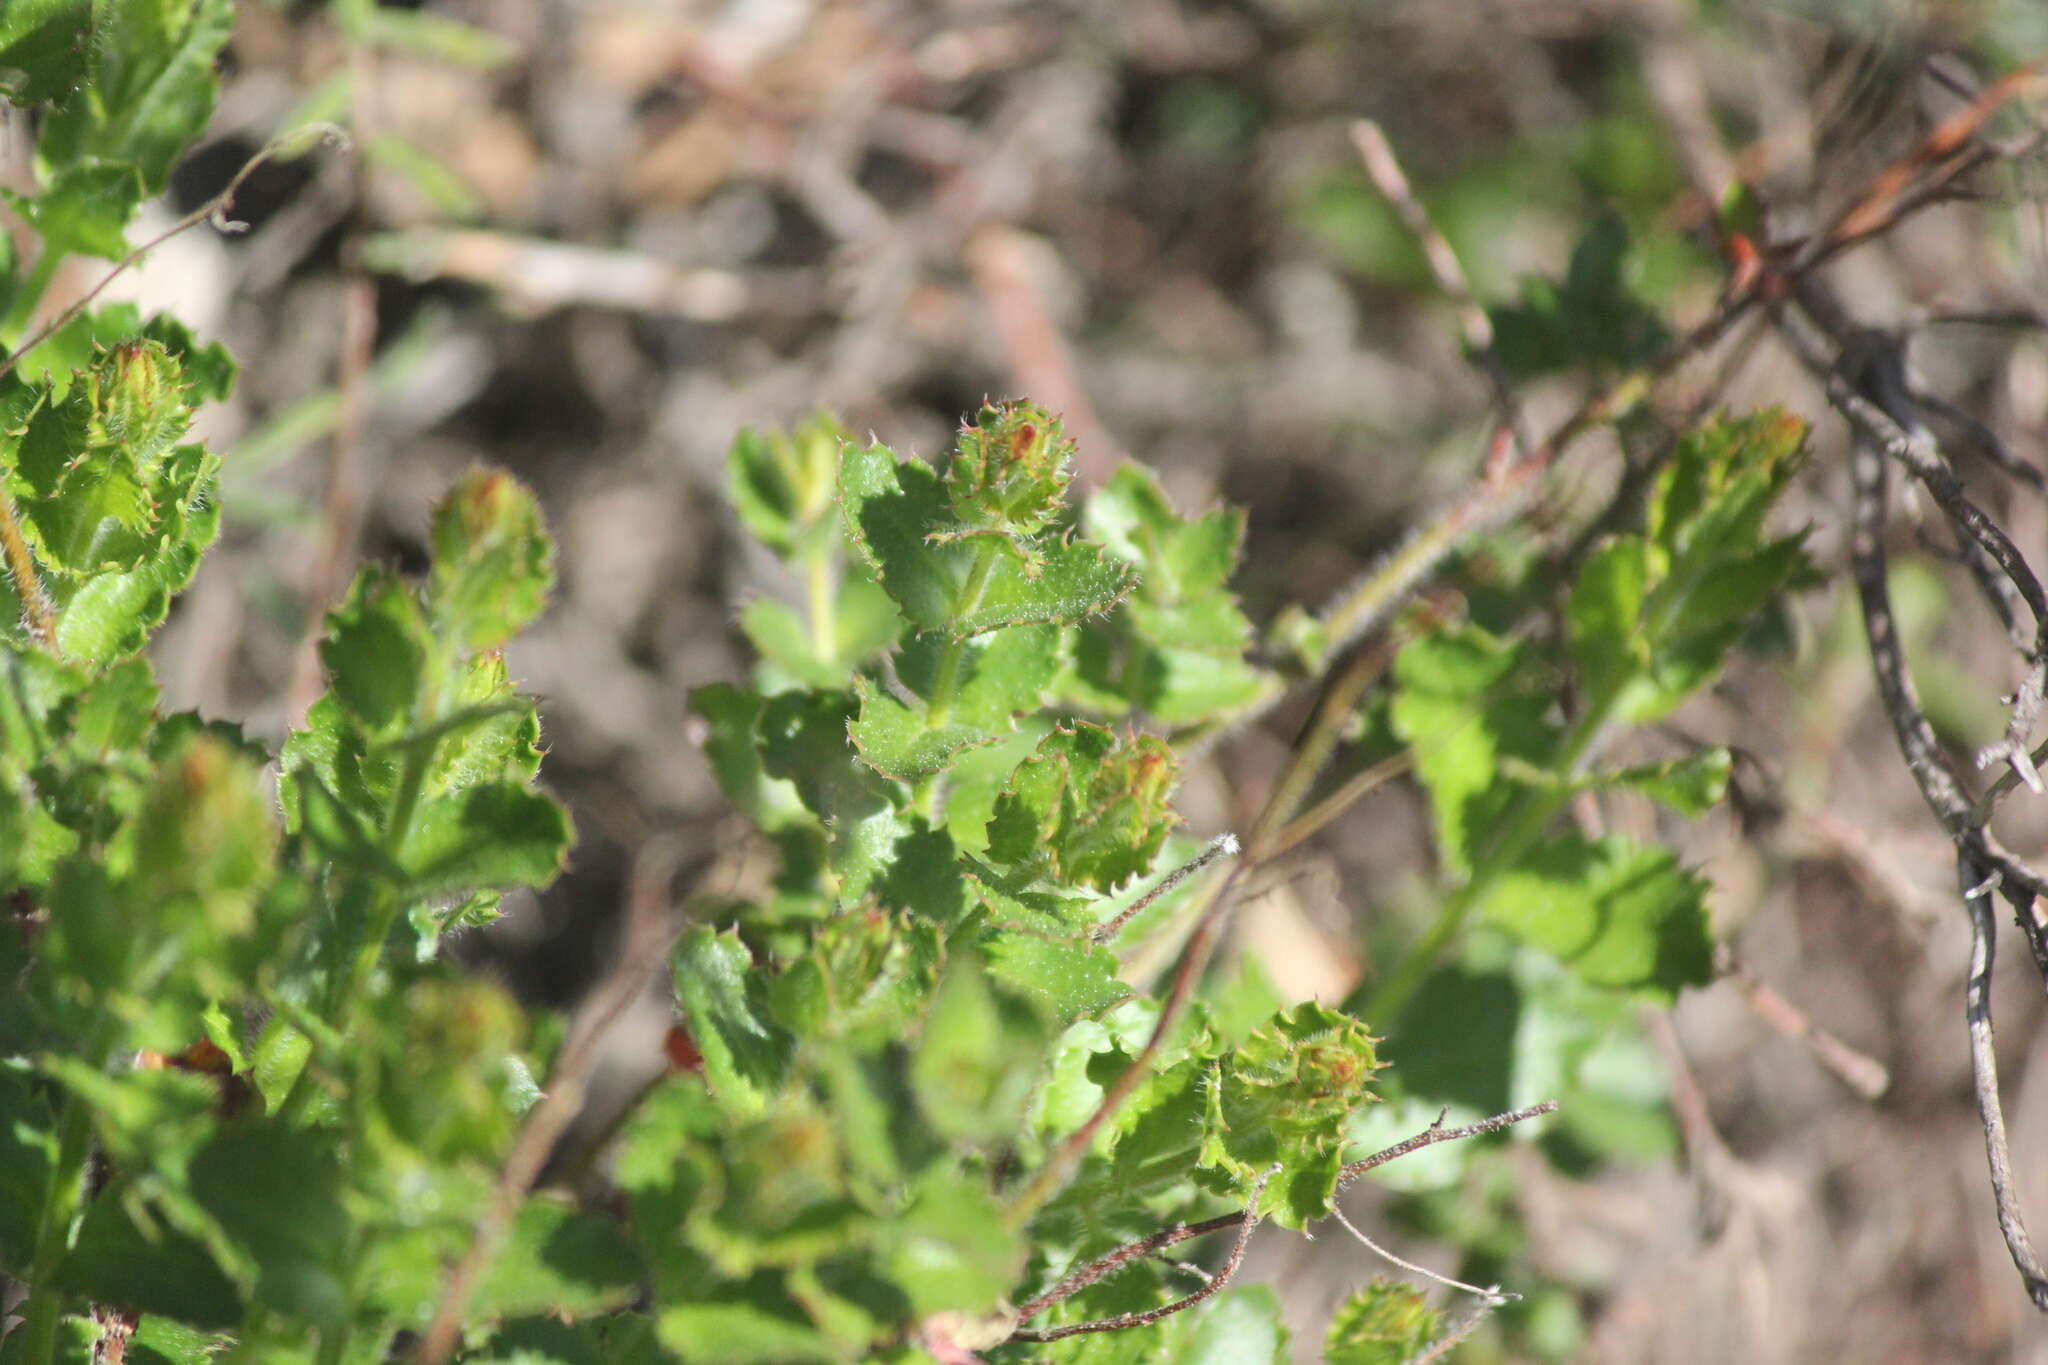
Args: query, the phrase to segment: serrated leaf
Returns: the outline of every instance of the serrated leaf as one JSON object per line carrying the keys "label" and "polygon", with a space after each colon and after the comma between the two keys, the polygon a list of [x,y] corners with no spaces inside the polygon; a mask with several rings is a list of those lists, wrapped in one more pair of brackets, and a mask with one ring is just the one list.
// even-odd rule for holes
{"label": "serrated leaf", "polygon": [[1480,913],[1491,923],[1557,957],[1591,984],[1640,990],[1669,998],[1683,986],[1704,984],[1712,978],[1712,939],[1704,904],[1706,881],[1682,868],[1669,850],[1639,847],[1615,836],[1593,841],[1567,834],[1540,846],[1491,881],[1479,903]]}
{"label": "serrated leaf", "polygon": [[395,857],[416,894],[427,895],[481,888],[545,887],[562,871],[573,837],[567,813],[555,799],[515,782],[492,782],[421,800]]}
{"label": "serrated leaf", "polygon": [[848,726],[848,737],[862,760],[882,775],[908,783],[944,770],[955,756],[965,749],[993,743],[997,736],[971,724],[952,723],[933,726],[927,710],[911,708],[863,677],[854,681],[860,713]]}
{"label": "serrated leaf", "polygon": [[994,1307],[1015,1282],[1028,1250],[1020,1233],[1005,1222],[1001,1208],[990,1195],[985,1181],[937,1166],[916,1183],[901,1214],[889,1222],[884,1233],[889,1280],[907,1296],[911,1310],[921,1318],[940,1311],[975,1313]]}
{"label": "serrated leaf", "polygon": [[880,444],[861,448],[849,446],[841,453],[838,479],[840,504],[849,538],[866,561],[879,575],[882,586],[912,624],[931,630],[949,623],[971,553],[957,545],[932,545],[926,537],[946,524],[950,514],[938,476],[920,462],[899,462],[894,452]]}
{"label": "serrated leaf", "polygon": [[162,1314],[143,1315],[128,1341],[124,1360],[135,1365],[204,1365],[234,1344],[233,1338],[225,1335],[203,1332]]}
{"label": "serrated leaf", "polygon": [[1106,728],[1085,723],[1054,730],[1015,771],[996,801],[988,827],[988,858],[1024,876],[1046,872],[1061,884],[1107,890],[1148,869],[1176,819],[1168,801],[1178,778],[1176,757],[1166,743],[1150,735],[1118,736]]}
{"label": "serrated leaf", "polygon": [[841,447],[848,442],[850,433],[822,414],[790,432],[763,432],[745,428],[735,437],[726,459],[729,491],[741,521],[750,534],[779,555],[789,558],[801,548],[814,548],[815,528],[831,512],[837,491]]}
{"label": "serrated leaf", "polygon": [[695,1301],[664,1303],[657,1312],[657,1332],[662,1344],[686,1365],[788,1365],[792,1363],[833,1361],[840,1356],[830,1339],[813,1326],[799,1305],[769,1291],[761,1276],[752,1283],[722,1287]]}
{"label": "serrated leaf", "polygon": [[1276,1015],[1222,1060],[1216,1084],[1210,1085],[1200,1161],[1230,1175],[1245,1194],[1262,1173],[1279,1166],[1266,1185],[1260,1206],[1282,1225],[1297,1228],[1328,1214],[1345,1145],[1345,1119],[1377,1098],[1369,1087],[1380,1064],[1372,1037],[1359,1020],[1311,1002]]}
{"label": "serrated leaf", "polygon": [[1411,1285],[1382,1279],[1351,1293],[1333,1316],[1324,1344],[1325,1365],[1403,1365],[1426,1349],[1444,1329],[1441,1314],[1429,1307],[1423,1294]]}
{"label": "serrated leaf", "polygon": [[977,602],[963,605],[947,624],[954,635],[966,638],[998,627],[1045,623],[1071,623],[1109,610],[1136,588],[1138,578],[1129,568],[1092,545],[1076,542],[1043,549],[1043,564],[1034,575],[1019,561],[1005,558],[995,565]]}
{"label": "serrated leaf", "polygon": [[763,998],[764,984],[746,947],[734,936],[698,926],[685,933],[672,955],[674,978],[691,1036],[702,1055],[705,1078],[723,1105],[737,1114],[757,1115],[783,1080],[791,1047],[791,1039],[771,1020]]}
{"label": "serrated leaf", "polygon": [[1611,540],[1590,558],[1573,590],[1566,614],[1568,639],[1588,697],[1620,719],[1638,723],[1660,719],[1715,675],[1751,617],[1775,595],[1810,573],[1800,537],[1766,538],[1763,525],[1771,507],[1803,462],[1805,426],[1782,413],[1768,412],[1747,419],[1713,422],[1686,435],[1657,480],[1646,509],[1647,534]]}
{"label": "serrated leaf", "polygon": [[342,1172],[332,1144],[321,1133],[266,1120],[226,1128],[192,1164],[192,1195],[255,1267],[254,1298],[270,1310],[331,1327],[344,1320],[350,1308],[348,1267],[351,1221],[342,1203]]}
{"label": "serrated leaf", "polygon": [[1043,1001],[1063,1025],[1083,1015],[1093,1014],[1132,996],[1132,989],[1116,976],[1121,962],[1111,950],[1083,939],[1063,941],[1015,931],[992,934],[982,945],[992,975],[1025,995]]}
{"label": "serrated leaf", "polygon": [[433,647],[424,612],[412,588],[379,568],[367,568],[359,574],[342,606],[329,613],[319,650],[332,693],[340,705],[372,735],[388,734],[401,728],[418,706],[427,683],[426,669]]}
{"label": "serrated leaf", "polygon": [[526,626],[539,612],[554,584],[553,545],[542,527],[537,503],[529,491],[503,472],[474,467],[462,475],[434,509],[430,532],[433,560],[427,599],[439,625],[471,650],[495,649]]}
{"label": "serrated leaf", "polygon": [[34,196],[8,192],[5,199],[42,238],[42,250],[117,260],[128,252],[125,229],[140,203],[143,189],[135,167],[122,161],[83,160],[63,165]]}
{"label": "serrated leaf", "polygon": [[0,1266],[19,1279],[27,1275],[51,1172],[58,1156],[57,1117],[48,1099],[21,1064],[0,1061]]}

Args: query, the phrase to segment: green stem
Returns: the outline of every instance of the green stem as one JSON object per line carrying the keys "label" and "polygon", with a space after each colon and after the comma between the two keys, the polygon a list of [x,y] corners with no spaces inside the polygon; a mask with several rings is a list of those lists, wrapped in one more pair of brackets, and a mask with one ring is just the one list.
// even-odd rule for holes
{"label": "green stem", "polygon": [[809,622],[813,652],[822,660],[833,662],[839,658],[834,603],[835,587],[833,565],[828,554],[819,551],[810,560],[807,567],[807,590]]}
{"label": "green stem", "polygon": [[4,489],[0,489],[0,557],[4,557],[7,569],[31,635],[39,645],[52,651],[56,649],[56,629],[49,601],[44,595],[31,553],[20,525],[14,505]]}
{"label": "green stem", "polygon": [[[958,686],[960,667],[968,637],[950,633],[937,661],[927,714],[927,728],[938,729],[946,722]],[[953,613],[955,620],[967,617],[979,608],[990,578],[1002,552],[996,539],[983,538]]]}
{"label": "green stem", "polygon": [[14,300],[4,320],[0,320],[0,343],[11,353],[27,333],[31,321],[63,257],[63,253],[44,248],[19,284]]}
{"label": "green stem", "polygon": [[21,1361],[24,1365],[51,1365],[65,1295],[50,1283],[69,1249],[71,1227],[82,1198],[86,1164],[90,1151],[90,1110],[76,1094],[67,1093],[61,1113],[57,1159],[45,1194],[28,1279],[33,1291],[24,1322]]}

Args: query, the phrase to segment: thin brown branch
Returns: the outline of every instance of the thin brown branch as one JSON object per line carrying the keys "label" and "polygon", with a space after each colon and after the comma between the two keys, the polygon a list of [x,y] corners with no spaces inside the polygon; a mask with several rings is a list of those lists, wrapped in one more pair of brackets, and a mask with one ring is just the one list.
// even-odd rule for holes
{"label": "thin brown branch", "polygon": [[1370,765],[1356,773],[1276,833],[1269,841],[1265,856],[1269,860],[1278,858],[1324,830],[1358,801],[1387,782],[1407,772],[1413,765],[1412,753],[1403,751]]}
{"label": "thin brown branch", "polygon": [[1193,859],[1170,872],[1156,885],[1133,901],[1130,905],[1092,932],[1091,937],[1095,943],[1111,942],[1129,921],[1204,868],[1220,857],[1237,855],[1241,847],[1235,836],[1227,833],[1213,840]]}
{"label": "thin brown branch", "polygon": [[106,288],[158,246],[203,222],[211,222],[218,232],[234,233],[246,230],[247,225],[233,221],[226,216],[245,181],[264,164],[287,150],[295,150],[310,137],[346,147],[347,137],[336,125],[313,122],[276,138],[245,162],[223,190],[122,257],[90,290],[55,315],[0,362],[0,378],[12,371],[22,358],[84,312]]}
{"label": "thin brown branch", "polygon": [[1842,1041],[1768,984],[1756,978],[1732,950],[1723,945],[1716,952],[1716,969],[1735,986],[1757,1017],[1783,1035],[1803,1044],[1821,1065],[1867,1102],[1880,1098],[1889,1087],[1889,1070],[1880,1062]]}
{"label": "thin brown branch", "polygon": [[1370,1171],[1428,1146],[1489,1134],[1555,1111],[1559,1104],[1551,1099],[1537,1104],[1498,1114],[1457,1128],[1445,1128],[1443,1112],[1428,1128],[1406,1140],[1342,1167],[1339,1175],[1338,1188],[1346,1187]]}
{"label": "thin brown branch", "polygon": [[1486,377],[1505,424],[1513,436],[1518,453],[1525,454],[1532,448],[1517,396],[1498,353],[1489,315],[1477,300],[1457,254],[1415,194],[1390,143],[1376,122],[1360,119],[1350,125],[1350,138],[1371,181],[1394,208],[1420,249],[1441,291],[1454,305],[1467,352]]}
{"label": "thin brown branch", "polygon": [[2041,88],[2048,77],[2048,57],[2023,66],[1990,85],[1978,98],[1939,123],[1908,153],[1876,176],[1860,197],[1843,210],[1823,233],[1817,234],[1795,260],[1794,271],[1808,270],[1855,244],[1887,231],[1916,209],[1930,202],[1964,173],[2005,153],[2001,149],[1977,143],[1977,136],[1989,119],[2009,102]]}
{"label": "thin brown branch", "polygon": [[[1049,1289],[1018,1307],[1019,1321],[1026,1321],[1131,1263],[1186,1240],[1243,1224],[1248,1216],[1244,1210],[1189,1224],[1180,1224],[1132,1242],[1070,1272]],[[1430,1126],[1410,1138],[1343,1167],[1339,1179],[1340,1188],[1376,1168],[1428,1146],[1491,1133],[1558,1109],[1555,1101],[1500,1114],[1457,1128],[1445,1128],[1443,1113]]]}
{"label": "thin brown branch", "polygon": [[1485,1298],[1451,1331],[1406,1361],[1403,1365],[1432,1365],[1448,1358],[1450,1352],[1465,1340],[1504,1300],[1497,1297]]}
{"label": "thin brown branch", "polygon": [[1227,1285],[1240,1266],[1251,1234],[1259,1222],[1257,1209],[1267,1182],[1279,1168],[1277,1163],[1259,1174],[1254,1183],[1247,1208],[1240,1218],[1238,1235],[1224,1264],[1211,1279],[1183,1298],[1158,1308],[1042,1330],[1018,1329],[1008,1340],[1027,1342],[1050,1342],[1076,1335],[1125,1330],[1146,1325],[1185,1310],[1214,1295]]}
{"label": "thin brown branch", "polygon": [[527,1115],[501,1169],[491,1202],[477,1223],[469,1248],[448,1272],[434,1316],[422,1336],[414,1358],[418,1365],[440,1365],[451,1353],[464,1322],[467,1305],[548,1158],[583,1107],[584,1098],[610,1032],[647,987],[648,980],[673,941],[670,885],[681,860],[673,844],[658,842],[643,848],[636,860],[629,895],[626,928],[619,955],[607,976],[594,988],[575,1018],[543,1093]]}

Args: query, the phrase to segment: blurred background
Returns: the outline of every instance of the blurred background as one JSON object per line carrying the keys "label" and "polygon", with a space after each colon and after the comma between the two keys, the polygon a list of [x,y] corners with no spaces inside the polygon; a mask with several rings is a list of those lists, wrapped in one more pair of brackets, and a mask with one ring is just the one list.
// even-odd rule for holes
{"label": "blurred background", "polygon": [[[750,833],[724,809],[686,719],[687,689],[746,673],[737,606],[792,590],[738,533],[724,496],[723,454],[739,427],[790,423],[823,406],[902,450],[935,455],[982,397],[1028,395],[1065,414],[1086,488],[1129,455],[1153,463],[1184,510],[1227,499],[1251,514],[1242,593],[1255,621],[1330,597],[1475,476],[1495,424],[1485,378],[1464,358],[1456,313],[1352,147],[1351,121],[1376,119],[1487,304],[1529,312],[1588,252],[1677,330],[1710,309],[1725,275],[1710,235],[1714,201],[1739,176],[1757,185],[1781,235],[1828,218],[1942,117],[2048,46],[2048,8],[2034,0],[1440,0],[1045,3],[788,0],[444,0],[376,9],[354,44],[323,5],[248,3],[241,12],[213,133],[177,174],[164,223],[211,197],[273,135],[313,118],[346,125],[352,141],[263,166],[234,204],[246,233],[181,235],[118,287],[225,341],[244,366],[236,397],[203,417],[226,462],[224,538],[159,642],[168,703],[236,717],[274,741],[309,697],[308,633],[361,556],[420,566],[429,500],[471,461],[503,465],[537,487],[560,546],[561,594],[510,661],[543,702],[549,784],[573,807],[581,839],[570,875],[464,949],[540,1001],[567,1002],[607,955],[630,849],[675,830],[719,878],[743,878]],[[1879,710],[1841,558],[1847,494],[1840,430],[1794,364],[1751,328],[1665,382],[1636,440],[1706,404],[1783,404],[1817,422],[1816,458],[1792,506],[1831,582],[1801,596],[1761,653],[1675,721],[1685,735],[1738,748],[1737,800],[1701,823],[1657,829],[1647,808],[1618,807],[1713,878],[1715,916],[1759,991],[1726,981],[1656,1015],[1630,1013],[1563,1137],[1355,1191],[1352,1219],[1413,1260],[1523,1293],[1464,1348],[1469,1360],[2048,1361],[2048,1328],[2028,1305],[1997,1236],[1969,1091],[1961,1003],[1967,940],[1946,845],[1902,768]],[[2037,150],[1827,272],[1863,322],[1908,329],[1921,379],[2038,461],[2048,423],[2048,167]],[[1399,782],[1362,803],[1238,918],[1235,940],[1287,998],[1341,999],[1372,971],[1375,940],[1425,911],[1435,872],[1420,796]],[[1894,587],[1931,712],[1962,753],[1998,732],[2015,665],[1998,623],[1904,524]],[[2001,1038],[2023,1195],[2048,1220],[2048,1043],[2037,982],[2016,950],[2001,970]],[[1304,715],[1300,698],[1191,762],[1181,808],[1200,837],[1249,823]],[[1306,1360],[1343,1293],[1388,1268],[1348,1238],[1263,1233],[1246,1274],[1278,1285]],[[1524,522],[1456,568],[1482,589],[1489,561],[1566,544],[1620,477],[1629,443],[1604,432],[1574,448]],[[1385,1054],[1451,1076],[1446,1095],[1487,1103],[1506,1043],[1482,1002],[1455,1000]],[[1541,327],[1504,328],[1504,352],[1535,431],[1549,430],[1587,393],[1600,357],[1554,351]],[[1889,1071],[1881,1099],[1855,1094],[1771,1013],[1774,997]],[[2043,504],[1972,484],[2031,556],[2048,548]],[[2048,830],[2019,810],[2007,838],[2038,853]]]}

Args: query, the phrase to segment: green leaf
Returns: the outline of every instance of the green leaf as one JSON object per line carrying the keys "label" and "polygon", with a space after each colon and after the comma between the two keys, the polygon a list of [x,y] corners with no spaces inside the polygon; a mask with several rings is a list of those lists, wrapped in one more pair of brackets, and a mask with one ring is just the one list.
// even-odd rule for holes
{"label": "green leaf", "polygon": [[643,1268],[614,1220],[581,1213],[551,1199],[535,1198],[521,1207],[498,1255],[480,1281],[469,1309],[471,1321],[534,1313],[577,1315],[599,1312],[625,1305],[639,1292]]}
{"label": "green leaf", "polygon": [[1035,1061],[1048,1040],[1034,1012],[994,989],[982,965],[963,953],[950,962],[916,1044],[909,1077],[922,1113],[940,1136],[968,1142],[1005,1140],[1021,1130],[1023,1110],[1038,1076]]}
{"label": "green leaf", "polygon": [[545,887],[564,869],[573,835],[566,810],[551,797],[514,782],[492,782],[421,800],[396,856],[416,894],[435,894],[479,888]]}
{"label": "green leaf", "polygon": [[238,1325],[245,1310],[236,1283],[223,1272],[203,1242],[185,1232],[149,1218],[147,1232],[136,1224],[128,1201],[103,1199],[88,1204],[73,1247],[58,1271],[56,1283],[61,1288],[108,1307],[168,1317],[197,1329],[228,1329]]}
{"label": "green leaf", "polygon": [[728,487],[740,520],[750,534],[780,556],[789,557],[801,550],[820,549],[817,531],[834,510],[842,447],[851,439],[849,432],[822,414],[790,433],[741,430],[727,454]]}
{"label": "green leaf", "polygon": [[1424,1295],[1409,1284],[1380,1279],[1352,1293],[1341,1305],[1332,1319],[1324,1344],[1325,1365],[1404,1365],[1429,1347],[1443,1331],[1442,1315],[1428,1306]]}
{"label": "green leaf", "polygon": [[1800,535],[1772,539],[1764,535],[1764,519],[1804,460],[1805,426],[1783,413],[1767,412],[1746,419],[1714,422],[1687,434],[1661,473],[1648,501],[1646,536],[1612,539],[1591,557],[1575,585],[1566,615],[1568,638],[1586,696],[1624,721],[1640,723],[1660,719],[1714,676],[1756,612],[1780,592],[1811,577]]}
{"label": "green leaf", "polygon": [[55,1112],[23,1064],[0,1061],[0,1267],[19,1278],[26,1277],[50,1177],[57,1158],[58,1142]]}
{"label": "green leaf", "polygon": [[1107,890],[1148,869],[1176,818],[1168,801],[1178,777],[1176,757],[1164,742],[1150,735],[1120,736],[1103,727],[1078,722],[1071,728],[1056,729],[1014,773],[998,798],[988,826],[988,857],[1025,876],[1044,872],[1060,884]]}
{"label": "green leaf", "polygon": [[[1109,609],[1133,589],[1137,579],[1127,566],[1083,542],[1064,543],[1051,534],[1029,542],[1029,557],[1003,552],[992,562],[984,560],[986,543],[1013,544],[998,533],[976,534],[956,518],[939,479],[921,463],[899,461],[885,446],[845,450],[840,469],[840,499],[849,535],[908,620],[922,629],[944,629],[961,639],[1006,625],[1071,622]],[[983,565],[980,591],[969,591],[977,563]]]}
{"label": "green leaf", "polygon": [[1491,923],[1559,958],[1584,980],[1597,985],[1640,990],[1668,998],[1682,986],[1704,984],[1712,978],[1712,939],[1704,905],[1706,880],[1681,868],[1669,850],[1639,847],[1615,836],[1593,841],[1568,834],[1540,846],[1492,881],[1479,902],[1480,913]]}
{"label": "green leaf", "polygon": [[1262,1173],[1279,1166],[1266,1185],[1260,1206],[1283,1226],[1298,1228],[1329,1213],[1345,1144],[1344,1120],[1376,1099],[1369,1086],[1379,1066],[1373,1039],[1359,1020],[1311,1002],[1277,1015],[1221,1061],[1220,1083],[1207,1088],[1207,1113],[1200,1158],[1202,1164],[1234,1177],[1230,1186],[1246,1194]]}
{"label": "green leaf", "polygon": [[1594,785],[1619,787],[1643,793],[1681,815],[1697,819],[1722,801],[1733,764],[1729,749],[1716,747],[1657,763],[1634,766],[1597,775],[1593,780]]}
{"label": "green leaf", "polygon": [[128,252],[125,230],[144,194],[134,165],[116,161],[82,161],[64,165],[34,197],[8,192],[5,199],[41,237],[44,249],[61,255],[78,254],[116,261]]}
{"label": "green leaf", "polygon": [[673,955],[674,980],[692,1038],[702,1054],[705,1078],[723,1105],[736,1114],[757,1115],[784,1080],[792,1041],[770,1019],[763,1000],[763,982],[746,947],[734,935],[717,933],[706,926],[696,926],[684,934]]}
{"label": "green leaf", "polygon": [[945,528],[950,516],[938,475],[916,461],[899,462],[894,452],[879,444],[861,448],[849,446],[842,451],[839,468],[839,500],[848,536],[909,622],[926,629],[948,625],[971,556],[960,547],[928,544],[928,533]]}
{"label": "green leaf", "polygon": [[971,724],[950,723],[933,726],[927,709],[908,706],[863,678],[854,679],[861,714],[848,725],[848,737],[862,760],[884,776],[908,783],[944,770],[955,756],[965,749],[993,743],[997,737]]}
{"label": "green leaf", "polygon": [[1278,1297],[1269,1285],[1254,1285],[1227,1289],[1203,1307],[1183,1341],[1162,1359],[1176,1365],[1250,1365],[1257,1361],[1269,1365],[1289,1365],[1288,1333],[1282,1322]]}
{"label": "green leaf", "polygon": [[942,1311],[975,1313],[995,1307],[1017,1279],[1028,1250],[1020,1233],[1006,1225],[1001,1208],[989,1194],[985,1179],[938,1167],[916,1183],[907,1206],[885,1228],[889,1280],[908,1297],[912,1311],[921,1317]]}
{"label": "green leaf", "polygon": [[1035,575],[1016,559],[998,561],[977,604],[961,608],[949,621],[955,636],[966,637],[1005,626],[1047,623],[1071,623],[1109,610],[1136,588],[1137,576],[1126,566],[1091,545],[1075,542],[1045,548],[1043,565]]}
{"label": "green leaf", "polygon": [[218,91],[213,64],[232,31],[233,10],[230,0],[103,0],[96,4],[88,60],[92,97],[65,100],[43,125],[37,151],[42,165],[63,166],[92,160],[133,165],[142,195],[160,192],[178,155],[205,130]]}
{"label": "green leaf", "polygon": [[425,615],[413,590],[397,578],[374,566],[360,572],[342,606],[328,614],[326,632],[319,648],[333,695],[343,708],[373,736],[398,731],[415,712],[427,683],[426,668],[433,649]]}
{"label": "green leaf", "polygon": [[662,1344],[686,1365],[788,1365],[793,1362],[829,1362],[840,1356],[827,1337],[814,1327],[798,1305],[774,1289],[770,1277],[757,1276],[747,1284],[717,1287],[694,1301],[664,1303],[657,1311],[657,1332]]}
{"label": "green leaf", "polygon": [[1131,988],[1116,977],[1121,963],[1113,951],[1084,939],[1064,941],[1021,932],[1004,932],[991,935],[983,945],[991,975],[1027,996],[1042,1000],[1063,1024],[1110,1007],[1132,996]]}
{"label": "green leaf", "polygon": [[1427,789],[1436,817],[1440,855],[1448,871],[1466,877],[1485,850],[1486,839],[1526,790],[1502,772],[1503,761],[1516,760],[1542,771],[1559,745],[1556,730],[1546,717],[1553,700],[1534,673],[1532,653],[1527,645],[1508,645],[1474,626],[1424,635],[1403,647],[1392,669],[1398,689],[1389,712],[1396,735],[1412,747],[1417,774]]}
{"label": "green leaf", "polygon": [[1490,310],[1497,352],[1511,375],[1531,379],[1583,363],[1610,370],[1641,363],[1665,344],[1668,335],[1656,311],[1636,294],[1628,281],[1629,243],[1626,226],[1618,215],[1610,212],[1597,220],[1575,247],[1564,281],[1524,280],[1519,303]]}
{"label": "green leaf", "polygon": [[90,0],[13,0],[0,10],[0,90],[19,106],[56,100],[74,92],[83,78],[91,10]]}
{"label": "green leaf", "polygon": [[128,1342],[124,1359],[137,1365],[204,1365],[234,1344],[233,1339],[225,1335],[203,1332],[162,1314],[148,1314],[141,1318]]}
{"label": "green leaf", "polygon": [[255,1299],[270,1310],[332,1327],[345,1320],[349,1310],[351,1220],[342,1204],[342,1174],[332,1142],[321,1133],[266,1120],[228,1127],[194,1162],[191,1175],[194,1198],[216,1219],[227,1238],[246,1254],[255,1271]]}
{"label": "green leaf", "polygon": [[430,532],[433,562],[428,591],[429,606],[439,625],[469,650],[494,650],[525,627],[539,612],[554,584],[553,545],[542,527],[535,497],[508,474],[474,467],[462,475],[434,509]]}

